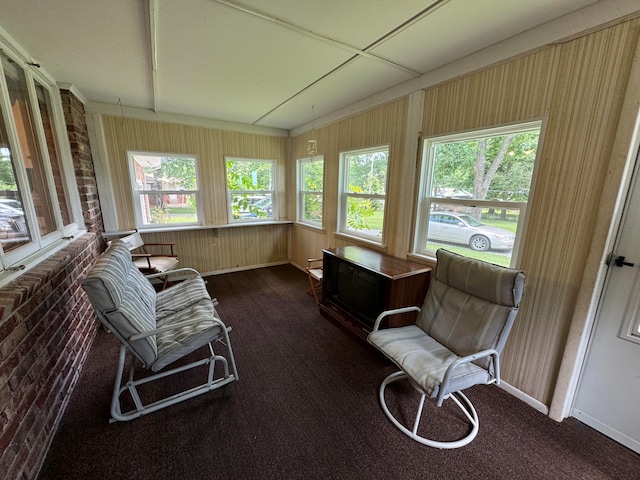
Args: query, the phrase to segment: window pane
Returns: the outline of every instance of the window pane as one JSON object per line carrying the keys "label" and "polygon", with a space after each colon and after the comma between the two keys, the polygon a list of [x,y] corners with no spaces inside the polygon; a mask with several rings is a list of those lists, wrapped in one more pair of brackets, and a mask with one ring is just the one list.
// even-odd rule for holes
{"label": "window pane", "polygon": [[363,234],[378,237],[382,237],[382,232],[385,201],[380,199],[366,199],[353,197],[349,196],[347,200],[346,228]]}
{"label": "window pane", "polygon": [[274,216],[274,201],[273,180],[274,162],[269,160],[226,159],[226,165],[228,200],[230,207],[230,221],[272,220]]}
{"label": "window pane", "polygon": [[196,195],[191,193],[157,193],[152,194],[139,194],[141,206],[143,225],[179,224],[190,223],[198,223],[197,214]]}
{"label": "window pane", "polygon": [[49,93],[43,86],[36,82],[35,85],[38,103],[44,132],[56,190],[58,203],[64,227],[72,223],[69,207],[69,204],[64,183],[63,171],[61,162],[61,158],[57,149],[52,110]]}
{"label": "window pane", "polygon": [[347,154],[346,157],[348,173],[348,193],[354,193],[377,194],[384,195],[386,190],[388,155],[387,150],[365,153]]}
{"label": "window pane", "polygon": [[28,227],[25,221],[23,206],[18,188],[13,164],[11,158],[11,151],[7,139],[7,134],[4,119],[0,115],[0,241],[3,251],[7,253],[29,242],[31,238]]}
{"label": "window pane", "polygon": [[303,220],[322,224],[323,204],[323,196],[315,194],[303,194]]}
{"label": "window pane", "polygon": [[134,170],[137,189],[142,190],[197,190],[195,158],[172,157],[132,154],[134,162]]}
{"label": "window pane", "polygon": [[5,78],[10,98],[11,106],[17,130],[28,179],[41,235],[45,235],[54,231],[56,227],[52,203],[49,193],[42,157],[38,149],[34,133],[34,125],[28,105],[26,80],[23,71],[12,61],[3,56],[2,60],[5,71]]}
{"label": "window pane", "polygon": [[520,212],[520,208],[506,208],[498,206],[486,208],[440,203],[433,203],[429,217],[425,249],[434,251],[442,247],[469,257],[477,258],[501,265],[509,266],[516,236]]}
{"label": "window pane", "polygon": [[428,195],[433,197],[526,202],[528,199],[539,136],[539,130],[491,136],[461,141],[436,143],[433,147],[434,166],[432,188]]}
{"label": "window pane", "polygon": [[253,218],[261,218],[266,219],[272,217],[272,194],[256,195],[245,193],[231,193],[232,213],[234,219]]}
{"label": "window pane", "polygon": [[227,160],[227,177],[228,187],[230,191],[267,191],[272,190],[272,162],[268,161]]}
{"label": "window pane", "polygon": [[301,190],[308,192],[323,192],[323,168],[324,162],[320,160],[318,161],[306,161],[302,162],[302,184]]}

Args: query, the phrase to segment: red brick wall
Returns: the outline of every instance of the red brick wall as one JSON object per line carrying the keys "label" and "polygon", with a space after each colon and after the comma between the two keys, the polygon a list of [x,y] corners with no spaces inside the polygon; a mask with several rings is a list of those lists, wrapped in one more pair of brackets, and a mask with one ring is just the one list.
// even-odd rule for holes
{"label": "red brick wall", "polygon": [[0,479],[32,479],[36,477],[67,401],[75,384],[98,327],[90,303],[81,288],[81,282],[95,258],[103,249],[101,237],[103,226],[88,137],[83,105],[70,91],[61,91],[67,128],[87,233],[0,290]]}

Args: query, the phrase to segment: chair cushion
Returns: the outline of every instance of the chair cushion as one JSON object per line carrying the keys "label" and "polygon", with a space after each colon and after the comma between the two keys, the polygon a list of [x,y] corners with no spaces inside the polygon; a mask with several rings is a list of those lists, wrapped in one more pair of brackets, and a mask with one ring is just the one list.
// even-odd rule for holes
{"label": "chair cushion", "polygon": [[189,320],[201,320],[200,322],[194,323],[175,330],[171,330],[157,335],[158,354],[156,362],[150,366],[151,370],[158,371],[167,365],[201,347],[216,338],[221,332],[220,326],[212,322],[212,317],[219,318],[211,300],[201,299],[201,300],[165,317],[158,321],[158,328]]}
{"label": "chair cushion", "polygon": [[[175,269],[179,262],[176,257],[158,256],[152,256],[150,257],[146,257],[136,258],[134,261],[135,265],[142,271],[147,274],[158,273],[163,273]],[[151,268],[148,267],[150,263]]]}
{"label": "chair cushion", "polygon": [[156,319],[159,323],[164,317],[169,316],[180,310],[198,302],[202,300],[212,300],[207,290],[206,285],[202,277],[194,275],[157,293],[156,298]]}
{"label": "chair cushion", "polygon": [[[415,325],[385,329],[370,333],[367,340],[381,351],[401,369],[407,374],[409,379],[421,390],[431,397],[436,397],[448,366],[460,357],[426,334],[422,329]],[[486,370],[472,363],[468,363],[456,368],[449,387],[448,392],[454,392],[459,391],[479,383],[487,383],[492,379]]]}
{"label": "chair cushion", "polygon": [[[438,250],[438,261],[435,274],[416,324],[429,335],[460,357],[488,349],[494,349],[501,353],[510,329],[516,316],[524,285],[524,276],[521,271],[508,269],[454,254],[444,250]],[[491,359],[485,358],[477,361],[478,365],[488,368]]]}
{"label": "chair cushion", "polygon": [[465,291],[474,296],[490,302],[506,306],[518,307],[523,294],[525,279],[522,271],[503,267],[456,254],[440,248],[436,253],[437,263],[435,274],[435,279],[459,290]]}
{"label": "chair cushion", "polygon": [[156,361],[156,338],[152,336],[134,341],[127,340],[132,335],[145,332],[156,328],[155,310],[156,306],[156,294],[152,285],[137,268],[133,268],[130,253],[126,244],[119,240],[113,240],[106,252],[99,257],[91,271],[83,281],[83,287],[102,320],[108,328],[116,333],[147,366]]}

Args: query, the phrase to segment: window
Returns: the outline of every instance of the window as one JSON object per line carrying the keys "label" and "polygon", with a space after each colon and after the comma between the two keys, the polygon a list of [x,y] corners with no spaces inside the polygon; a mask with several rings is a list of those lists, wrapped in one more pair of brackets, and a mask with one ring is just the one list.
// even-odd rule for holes
{"label": "window", "polygon": [[424,142],[422,172],[414,253],[432,256],[438,248],[443,247],[470,257],[483,259],[504,266],[514,264],[526,211],[535,164],[541,125],[540,121],[524,124],[427,139]]}
{"label": "window", "polygon": [[185,154],[173,154],[142,152],[128,152],[129,165],[132,184],[136,225],[140,228],[146,228],[162,226],[174,226],[195,225],[199,224],[199,194],[197,172],[197,156]]}
{"label": "window", "polygon": [[[66,179],[62,153],[59,147],[66,138],[60,138],[67,130],[62,126],[61,105],[54,104],[51,84],[29,70],[24,70],[9,54],[11,49],[7,48],[0,56],[0,271],[19,263],[29,256],[57,242],[77,229],[74,219],[72,204],[78,205],[78,198]],[[70,154],[64,158],[70,163]]]}
{"label": "window", "polygon": [[315,157],[313,158],[299,159],[297,162],[297,222],[304,223],[322,228],[323,216],[323,177],[324,161],[323,157]]}
{"label": "window", "polygon": [[274,162],[270,160],[253,160],[234,158],[226,158],[226,168],[229,211],[229,222],[254,221],[265,221],[274,219],[275,204],[274,175]]}
{"label": "window", "polygon": [[341,153],[341,186],[339,210],[339,221],[338,232],[345,234],[359,237],[366,240],[382,244],[382,239],[386,194],[388,159],[388,146],[372,148]]}

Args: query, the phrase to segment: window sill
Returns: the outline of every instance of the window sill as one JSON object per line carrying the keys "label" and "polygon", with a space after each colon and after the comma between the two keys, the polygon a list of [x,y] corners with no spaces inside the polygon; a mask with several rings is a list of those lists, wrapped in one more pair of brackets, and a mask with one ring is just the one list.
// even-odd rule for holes
{"label": "window sill", "polygon": [[369,240],[362,237],[357,236],[348,234],[341,232],[335,232],[334,235],[336,238],[340,238],[346,240],[358,242],[370,247],[374,248],[384,253],[386,253],[387,246],[381,242],[377,242],[373,240]]}
{"label": "window sill", "polygon": [[87,230],[78,230],[68,237],[60,239],[49,246],[38,251],[27,257],[23,260],[1,272],[0,270],[0,288],[4,287],[28,272],[32,269],[48,259],[58,252],[84,236]]}
{"label": "window sill", "polygon": [[301,222],[293,222],[294,226],[313,231],[318,233],[325,234],[326,230],[322,227],[309,224]]}

